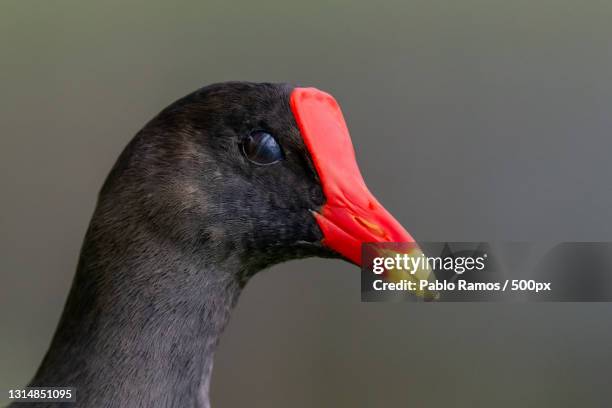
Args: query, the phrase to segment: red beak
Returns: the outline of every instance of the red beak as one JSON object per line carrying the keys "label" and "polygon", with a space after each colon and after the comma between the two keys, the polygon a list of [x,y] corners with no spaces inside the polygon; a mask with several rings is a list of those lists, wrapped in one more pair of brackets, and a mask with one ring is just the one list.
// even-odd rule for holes
{"label": "red beak", "polygon": [[322,243],[357,265],[361,265],[361,245],[365,243],[388,242],[415,242],[412,237],[376,199],[367,188],[357,165],[351,139],[339,105],[331,95],[314,88],[295,88],[291,95],[291,107],[306,146],[310,154],[321,182],[326,201],[320,211],[313,213],[324,236]]}

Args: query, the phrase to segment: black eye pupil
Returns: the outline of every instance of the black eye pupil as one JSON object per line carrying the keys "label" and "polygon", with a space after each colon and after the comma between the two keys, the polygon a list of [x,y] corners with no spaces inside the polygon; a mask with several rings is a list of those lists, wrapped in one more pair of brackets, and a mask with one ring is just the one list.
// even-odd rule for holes
{"label": "black eye pupil", "polygon": [[243,150],[246,157],[253,163],[262,165],[273,164],[283,159],[283,153],[281,148],[273,136],[266,132],[261,131],[257,131],[250,134],[243,143]]}

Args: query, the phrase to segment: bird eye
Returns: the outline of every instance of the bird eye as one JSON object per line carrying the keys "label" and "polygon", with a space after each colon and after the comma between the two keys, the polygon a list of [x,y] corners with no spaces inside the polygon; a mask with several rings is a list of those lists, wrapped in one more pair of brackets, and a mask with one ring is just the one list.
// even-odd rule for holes
{"label": "bird eye", "polygon": [[266,132],[262,131],[254,131],[246,138],[242,145],[243,152],[248,159],[252,162],[259,165],[267,165],[276,163],[282,160],[284,157],[282,150],[280,146],[273,136]]}

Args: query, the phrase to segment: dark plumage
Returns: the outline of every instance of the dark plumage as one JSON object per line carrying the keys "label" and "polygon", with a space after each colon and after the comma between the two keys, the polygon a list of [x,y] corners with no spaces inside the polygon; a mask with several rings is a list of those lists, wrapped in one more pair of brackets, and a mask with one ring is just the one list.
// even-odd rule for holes
{"label": "dark plumage", "polygon": [[[243,286],[256,271],[285,260],[313,255],[333,256],[319,242],[323,236],[309,210],[319,208],[324,200],[318,180],[290,110],[288,98],[291,88],[285,85],[240,83],[215,84],[201,89],[168,106],[138,133],[121,154],[103,186],[82,249],[75,279],[58,328],[49,350],[31,386],[77,386],[77,407],[174,406],[208,406],[208,388],[214,348]],[[286,155],[286,160],[273,166],[256,167],[245,158],[240,149],[241,138],[253,128],[267,129],[276,136]]]}
{"label": "dark plumage", "polygon": [[[312,88],[293,88],[287,85],[234,82],[207,86],[173,103],[146,125],[126,147],[104,183],[82,248],[76,275],[59,326],[31,386],[76,386],[76,407],[208,407],[208,391],[215,347],[241,291],[248,279],[261,269],[286,260],[310,256],[342,257],[359,264],[361,242],[413,239],[369,193],[356,166],[350,137],[336,101],[329,95]],[[49,403],[35,406],[60,406]]]}

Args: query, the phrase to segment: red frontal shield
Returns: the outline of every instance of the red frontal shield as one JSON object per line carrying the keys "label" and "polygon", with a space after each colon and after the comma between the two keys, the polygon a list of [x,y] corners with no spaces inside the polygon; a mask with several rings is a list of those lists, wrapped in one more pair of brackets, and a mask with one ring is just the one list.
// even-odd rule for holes
{"label": "red frontal shield", "polygon": [[295,88],[291,95],[291,108],[307,148],[308,149],[321,182],[326,201],[322,208],[314,214],[324,236],[323,243],[355,264],[361,264],[361,244],[368,242],[414,242],[412,237],[376,199],[367,188],[357,165],[351,139],[339,105],[331,95],[314,88]]}

